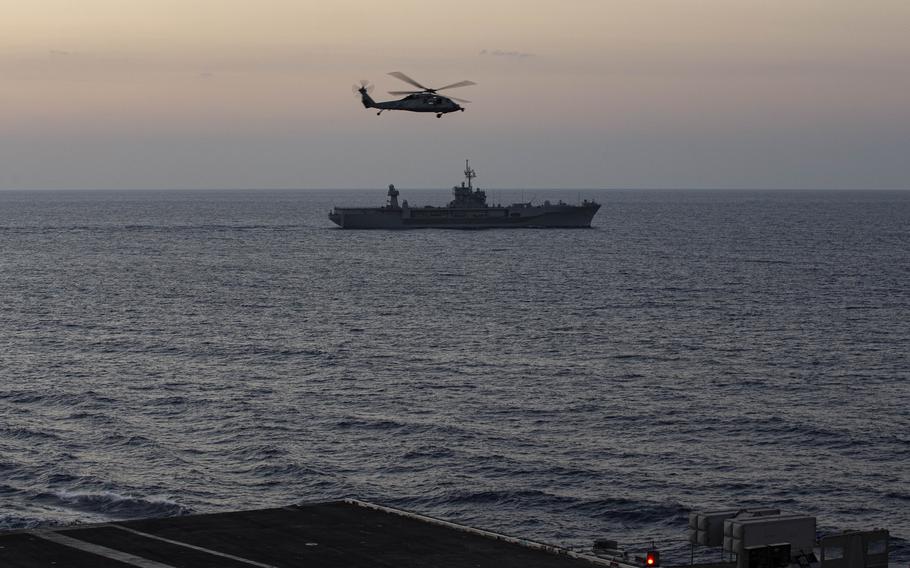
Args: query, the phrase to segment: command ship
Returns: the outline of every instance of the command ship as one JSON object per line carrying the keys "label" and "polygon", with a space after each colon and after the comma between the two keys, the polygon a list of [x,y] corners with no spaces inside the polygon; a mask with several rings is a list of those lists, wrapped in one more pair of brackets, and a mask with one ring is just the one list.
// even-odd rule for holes
{"label": "command ship", "polygon": [[388,202],[385,206],[368,208],[336,207],[329,213],[329,219],[343,229],[396,229],[429,228],[474,229],[483,228],[590,228],[592,219],[602,205],[592,200],[584,200],[581,204],[573,205],[562,202],[552,203],[548,200],[541,205],[518,203],[507,206],[487,205],[485,191],[474,187],[472,182],[476,175],[466,159],[465,175],[466,181],[452,188],[454,198],[446,207],[411,207],[405,199],[400,205],[398,199],[399,191],[391,184],[388,190]]}

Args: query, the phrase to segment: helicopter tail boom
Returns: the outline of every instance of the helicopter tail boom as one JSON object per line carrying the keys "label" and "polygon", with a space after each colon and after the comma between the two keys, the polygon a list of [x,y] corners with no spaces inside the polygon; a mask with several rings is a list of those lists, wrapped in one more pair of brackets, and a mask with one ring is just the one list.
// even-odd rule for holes
{"label": "helicopter tail boom", "polygon": [[361,88],[360,91],[362,103],[365,108],[374,108],[376,105],[375,101],[373,100],[365,88]]}

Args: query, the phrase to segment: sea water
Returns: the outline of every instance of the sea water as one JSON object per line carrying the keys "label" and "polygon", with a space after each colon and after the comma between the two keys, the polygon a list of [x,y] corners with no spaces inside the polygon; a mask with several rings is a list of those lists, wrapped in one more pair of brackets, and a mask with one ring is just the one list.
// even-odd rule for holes
{"label": "sea water", "polygon": [[[384,191],[0,191],[0,529],[255,508],[350,496],[580,550],[603,536],[634,546],[655,540],[669,560],[687,561],[686,520],[690,510],[767,505],[818,516],[819,530],[889,528],[894,537],[892,563],[910,561],[910,192],[842,191],[503,191],[490,194],[498,202],[594,198],[604,204],[590,230],[435,230],[350,232],[334,228],[325,215],[332,205],[379,205]],[[445,191],[407,191],[411,205],[446,203]]]}

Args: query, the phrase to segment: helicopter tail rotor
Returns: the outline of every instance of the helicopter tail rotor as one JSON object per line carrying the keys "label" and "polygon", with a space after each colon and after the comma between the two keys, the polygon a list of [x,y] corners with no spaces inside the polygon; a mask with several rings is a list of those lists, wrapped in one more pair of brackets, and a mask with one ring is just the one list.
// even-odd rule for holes
{"label": "helicopter tail rotor", "polygon": [[374,107],[375,103],[369,94],[374,90],[374,85],[370,84],[368,80],[361,80],[359,84],[352,85],[352,92],[355,97],[359,97],[365,108],[369,108]]}
{"label": "helicopter tail rotor", "polygon": [[363,94],[370,94],[374,89],[376,87],[367,80],[362,80],[357,84],[352,85],[351,89],[355,96],[359,96]]}

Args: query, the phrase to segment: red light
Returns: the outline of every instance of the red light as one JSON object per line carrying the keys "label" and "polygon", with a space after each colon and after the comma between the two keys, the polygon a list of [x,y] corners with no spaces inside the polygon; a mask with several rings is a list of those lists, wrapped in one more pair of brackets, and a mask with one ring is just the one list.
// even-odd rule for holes
{"label": "red light", "polygon": [[649,566],[650,566],[654,564],[654,560],[653,556],[649,555],[648,554],[646,561]]}
{"label": "red light", "polygon": [[660,566],[660,559],[659,552],[655,550],[650,550],[646,552],[645,562],[646,566],[654,568]]}

